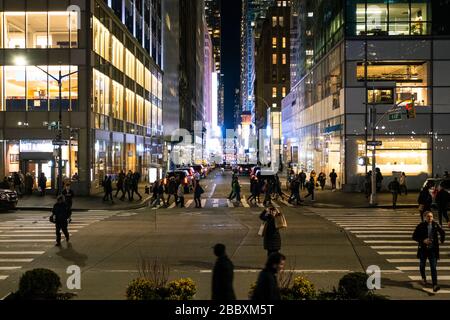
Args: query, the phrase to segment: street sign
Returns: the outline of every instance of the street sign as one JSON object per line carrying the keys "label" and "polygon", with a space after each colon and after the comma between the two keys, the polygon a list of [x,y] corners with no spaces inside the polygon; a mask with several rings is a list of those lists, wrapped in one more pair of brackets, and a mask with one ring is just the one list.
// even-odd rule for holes
{"label": "street sign", "polygon": [[53,140],[53,145],[61,146],[68,145],[68,142],[64,140]]}
{"label": "street sign", "polygon": [[389,121],[401,121],[402,119],[402,113],[400,112],[392,112],[394,113],[390,113],[388,116]]}
{"label": "street sign", "polygon": [[370,146],[382,146],[382,141],[367,141],[367,145]]}

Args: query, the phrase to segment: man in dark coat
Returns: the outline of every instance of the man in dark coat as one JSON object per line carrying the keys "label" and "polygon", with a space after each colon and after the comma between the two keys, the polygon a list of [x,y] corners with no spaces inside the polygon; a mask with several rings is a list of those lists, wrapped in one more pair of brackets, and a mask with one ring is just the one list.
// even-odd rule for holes
{"label": "man in dark coat", "polygon": [[264,249],[267,251],[269,257],[272,253],[277,253],[281,248],[281,237],[279,231],[276,226],[275,221],[275,215],[278,213],[274,207],[270,207],[269,209],[265,209],[260,215],[260,219],[266,223],[263,241]]}
{"label": "man in dark coat", "polygon": [[420,192],[418,197],[419,211],[422,223],[424,220],[424,213],[431,210],[432,201],[432,197],[430,193],[430,185],[428,184],[424,186]]}
{"label": "man in dark coat", "polygon": [[214,253],[217,257],[212,276],[212,300],[221,301],[226,301],[235,300],[236,298],[233,287],[234,268],[233,264],[226,254],[226,250],[225,245],[221,244],[216,244],[213,249],[214,249]]}
{"label": "man in dark coat", "polygon": [[400,192],[400,184],[398,181],[397,177],[395,177],[394,180],[389,183],[388,188],[392,194],[393,209],[396,209],[396,202],[397,204],[398,195]]}
{"label": "man in dark coat", "polygon": [[252,296],[251,299],[255,301],[276,301],[281,300],[280,290],[278,284],[277,278],[276,274],[283,270],[286,258],[283,254],[279,253],[274,253],[269,256],[265,267],[260,273],[258,277],[257,283]]}
{"label": "man in dark coat", "polygon": [[57,197],[57,202],[54,206],[52,210],[53,220],[55,224],[56,232],[56,246],[61,246],[61,230],[62,230],[66,239],[66,242],[69,242],[68,221],[70,218],[70,212],[68,209],[63,196],[61,195]]}
{"label": "man in dark coat", "polygon": [[335,191],[336,189],[336,185],[337,175],[334,168],[333,170],[332,168],[332,172],[329,175],[330,178],[332,191]]}
{"label": "man in dark coat", "polygon": [[133,199],[135,193],[138,197],[139,195],[139,200],[143,199],[142,198],[141,194],[139,192],[139,182],[141,177],[140,173],[136,171],[132,175],[131,195],[131,199]]}
{"label": "man in dark coat", "polygon": [[439,259],[439,241],[444,244],[445,238],[445,232],[440,226],[440,225],[433,221],[433,213],[429,211],[424,214],[425,218],[425,221],[420,223],[416,228],[412,237],[414,241],[418,242],[418,249],[417,256],[420,260],[420,271],[423,283],[425,286],[427,282],[425,272],[426,260],[429,260],[432,278],[433,291],[436,292],[440,289],[437,283],[437,262]]}
{"label": "man in dark coat", "polygon": [[167,204],[168,205],[169,205],[171,196],[175,197],[174,198],[175,203],[178,203],[177,196],[177,183],[174,176],[169,178],[167,193],[168,193]]}
{"label": "man in dark coat", "polygon": [[121,170],[121,171],[118,175],[117,185],[116,183],[117,190],[115,195],[116,199],[120,191],[121,193],[122,191],[122,195],[120,199],[123,200],[125,199],[125,192],[124,188],[125,180],[125,174],[123,170]]}
{"label": "man in dark coat", "polygon": [[110,200],[112,204],[113,203],[114,203],[112,194],[113,190],[111,176],[107,175],[103,183],[104,193],[103,201],[107,201]]}

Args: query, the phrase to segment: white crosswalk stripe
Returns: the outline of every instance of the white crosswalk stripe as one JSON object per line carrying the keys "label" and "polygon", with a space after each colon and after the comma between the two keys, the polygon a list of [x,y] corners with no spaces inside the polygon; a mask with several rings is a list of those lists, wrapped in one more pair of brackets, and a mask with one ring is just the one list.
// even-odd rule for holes
{"label": "white crosswalk stripe", "polygon": [[[15,272],[22,269],[26,264],[31,262],[39,256],[45,253],[48,249],[52,248],[55,241],[55,225],[49,222],[48,215],[37,215],[17,214],[10,220],[0,221],[0,287],[1,285],[1,280],[5,280],[10,276],[11,272]],[[114,211],[103,214],[86,212],[87,213],[72,213],[72,222],[69,226],[70,235],[76,236],[77,232],[90,225],[120,213]],[[76,238],[72,240],[76,241]]]}
{"label": "white crosswalk stripe", "polygon": [[[416,256],[417,254],[417,243],[411,238],[416,226],[421,222],[418,214],[396,212],[395,214],[377,213],[371,212],[354,214],[350,213],[334,214],[330,214],[322,213],[321,216],[334,223],[364,243],[393,265],[411,281],[421,281],[421,276],[419,270],[419,261]],[[450,245],[445,244],[440,246],[440,254],[441,258],[438,262],[438,282],[450,281]],[[427,266],[427,276],[430,281],[431,277],[429,266]],[[444,229],[449,230],[445,226]]]}

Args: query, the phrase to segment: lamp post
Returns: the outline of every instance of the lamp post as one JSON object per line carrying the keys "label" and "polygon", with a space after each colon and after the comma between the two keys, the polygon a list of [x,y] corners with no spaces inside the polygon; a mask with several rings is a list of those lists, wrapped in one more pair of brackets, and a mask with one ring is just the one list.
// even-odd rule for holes
{"label": "lamp post", "polygon": [[[33,65],[58,83],[59,93],[59,102],[58,104],[59,110],[57,128],[58,129],[57,133],[56,138],[53,142],[53,145],[58,145],[58,195],[62,194],[62,145],[67,145],[66,141],[63,141],[62,138],[63,131],[62,130],[62,83],[63,79],[71,76],[72,75],[77,73],[78,71],[71,72],[66,74],[62,74],[61,69],[61,62],[60,65],[60,69],[57,77],[54,76],[47,71],[36,65]],[[25,58],[20,56],[15,58],[15,64],[21,66],[26,66],[27,62]]]}

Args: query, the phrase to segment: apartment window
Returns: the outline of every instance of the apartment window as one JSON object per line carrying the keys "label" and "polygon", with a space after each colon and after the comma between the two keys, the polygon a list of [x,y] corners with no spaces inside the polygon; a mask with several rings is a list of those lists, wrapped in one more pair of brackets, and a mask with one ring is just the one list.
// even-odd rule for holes
{"label": "apartment window", "polygon": [[273,16],[272,19],[272,27],[275,27],[277,24],[277,17]]}
{"label": "apartment window", "polygon": [[[93,33],[94,51],[98,54],[105,59],[109,61],[110,57],[109,55],[110,43],[110,35],[109,30],[94,17],[93,29]],[[56,34],[54,35],[63,42],[64,42],[60,35]],[[51,24],[52,19],[49,23]]]}
{"label": "apartment window", "polygon": [[272,48],[277,48],[277,39],[278,38],[274,37],[272,39]]}
{"label": "apartment window", "polygon": [[286,37],[282,37],[282,48],[286,48]]}
{"label": "apartment window", "polygon": [[143,87],[144,87],[144,76],[145,78],[144,68],[143,64],[138,60],[136,60],[136,82]]}
{"label": "apartment window", "polygon": [[132,91],[128,89],[126,89],[126,114],[126,121],[133,123],[135,122],[135,93]]}
{"label": "apartment window", "polygon": [[284,66],[287,62],[287,58],[286,54],[282,54],[282,63]]}
{"label": "apartment window", "polygon": [[277,64],[277,54],[272,54],[272,64]]}
{"label": "apartment window", "polygon": [[279,19],[279,24],[282,28],[284,25],[284,18],[285,17],[281,16],[277,18]]}
{"label": "apartment window", "polygon": [[124,87],[120,84],[117,82],[113,81],[112,84],[112,97],[113,101],[112,106],[112,116],[117,119],[123,120],[123,113],[124,91]]}
{"label": "apartment window", "polygon": [[286,87],[282,87],[282,97],[284,98],[286,95]]}
{"label": "apartment window", "polygon": [[277,87],[272,87],[272,98],[277,98]]}

